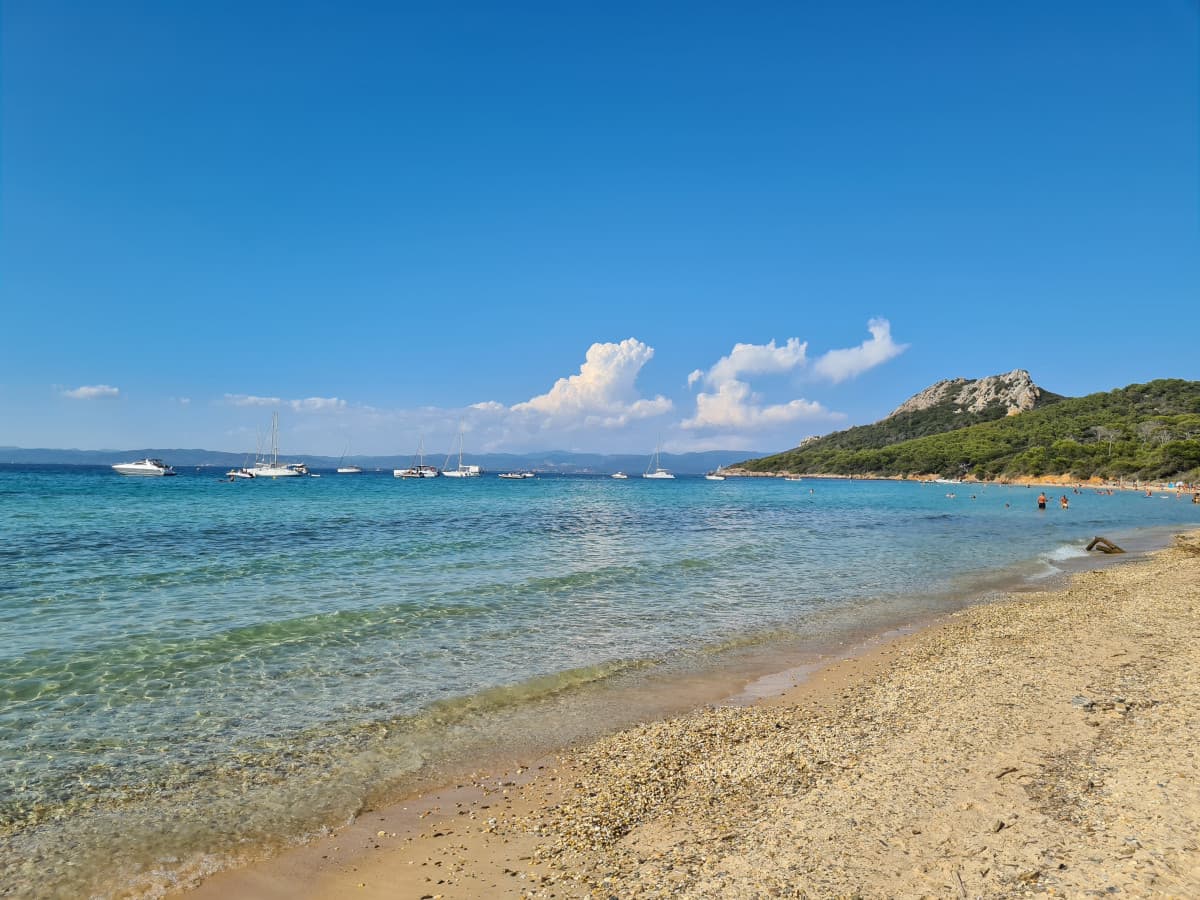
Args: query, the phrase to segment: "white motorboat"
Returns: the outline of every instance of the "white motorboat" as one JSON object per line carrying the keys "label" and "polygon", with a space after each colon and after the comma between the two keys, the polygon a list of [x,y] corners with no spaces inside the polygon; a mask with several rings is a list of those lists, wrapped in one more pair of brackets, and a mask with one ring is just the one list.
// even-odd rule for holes
{"label": "white motorboat", "polygon": [[458,455],[458,466],[452,470],[449,466],[451,454],[448,454],[444,463],[442,473],[443,477],[458,478],[464,478],[479,477],[483,474],[480,465],[463,465],[463,450],[464,436],[462,428],[460,428]]}
{"label": "white motorboat", "polygon": [[526,471],[528,472],[514,472],[502,473],[497,476],[500,478],[514,480],[530,479],[536,477],[536,473]]}
{"label": "white motorboat", "polygon": [[661,466],[660,455],[661,443],[652,457],[646,472],[641,476],[645,479],[675,479],[675,476],[669,471]]}
{"label": "white motorboat", "polygon": [[609,476],[614,479],[623,480],[628,479],[629,476],[623,472],[619,471]]}
{"label": "white motorboat", "polygon": [[121,475],[130,476],[176,476],[175,470],[160,459],[152,458],[146,458],[135,462],[115,464],[110,467]]}
{"label": "white motorboat", "polygon": [[424,464],[423,455],[423,440],[419,441],[416,461],[407,468],[393,470],[393,477],[406,479],[417,478],[437,478],[441,473],[437,467]]}
{"label": "white motorboat", "polygon": [[307,468],[304,463],[280,464],[278,460],[278,413],[275,412],[272,419],[271,454],[269,460],[265,458],[257,459],[251,470],[255,477],[267,477],[271,478],[286,477],[295,477],[307,474]]}
{"label": "white motorboat", "polygon": [[244,467],[237,469],[232,469],[225,474],[231,479],[252,479],[256,477],[253,471]]}
{"label": "white motorboat", "polygon": [[724,481],[727,477],[718,471],[705,473],[705,479],[712,481]]}

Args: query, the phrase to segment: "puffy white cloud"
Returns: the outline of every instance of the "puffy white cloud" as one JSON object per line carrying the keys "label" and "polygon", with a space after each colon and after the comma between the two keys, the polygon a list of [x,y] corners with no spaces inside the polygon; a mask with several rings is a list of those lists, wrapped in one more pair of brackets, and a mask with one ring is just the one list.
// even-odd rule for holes
{"label": "puffy white cloud", "polygon": [[762,406],[760,395],[752,393],[748,384],[734,378],[720,385],[714,393],[701,393],[697,395],[696,415],[680,424],[687,429],[760,429],[774,427],[804,418],[836,418],[835,414],[818,402],[796,399],[786,403]]}
{"label": "puffy white cloud", "polygon": [[102,385],[87,385],[72,389],[63,390],[62,395],[70,399],[87,400],[119,396],[120,392],[116,386]]}
{"label": "puffy white cloud", "polygon": [[285,400],[277,397],[263,397],[248,395],[227,393],[223,396],[227,403],[240,407],[279,407],[284,406],[296,412],[311,412],[315,413],[340,411],[346,408],[346,401],[338,398],[329,398],[315,397],[300,399]]}
{"label": "puffy white cloud", "polygon": [[762,429],[781,425],[802,418],[829,418],[833,414],[819,403],[798,399],[782,404],[762,405],[760,396],[752,392],[748,383],[741,379],[741,375],[783,374],[805,364],[807,344],[791,337],[783,346],[777,346],[774,340],[762,345],[737,343],[728,356],[720,358],[707,372],[696,370],[688,376],[689,387],[702,380],[712,391],[697,394],[695,416],[680,423],[684,429]]}
{"label": "puffy white cloud", "polygon": [[[617,343],[595,343],[589,347],[579,373],[559,379],[548,392],[511,407],[512,412],[541,418],[545,427],[620,427],[631,421],[664,414],[672,409],[672,401],[660,395],[652,399],[639,398],[634,383],[641,369],[653,357],[654,349],[632,337]],[[476,409],[493,409],[492,404],[475,404]]]}
{"label": "puffy white cloud", "polygon": [[785,373],[805,364],[807,343],[791,337],[783,347],[777,347],[774,340],[763,345],[736,343],[729,355],[720,359],[704,377],[707,384],[715,387],[736,379],[742,375]]}
{"label": "puffy white cloud", "polygon": [[872,337],[857,347],[829,351],[815,361],[812,368],[815,373],[835,383],[855,377],[897,356],[908,348],[909,344],[898,344],[893,341],[888,320],[876,317],[868,322],[868,329]]}

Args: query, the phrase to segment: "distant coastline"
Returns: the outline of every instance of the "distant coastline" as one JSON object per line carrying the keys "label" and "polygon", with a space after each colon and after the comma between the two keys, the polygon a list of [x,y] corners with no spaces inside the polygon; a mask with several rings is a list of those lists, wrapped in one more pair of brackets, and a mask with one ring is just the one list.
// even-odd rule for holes
{"label": "distant coastline", "polygon": [[[253,454],[194,448],[135,448],[120,450],[96,450],[0,447],[0,465],[41,465],[104,466],[139,458],[159,458],[176,467],[241,467]],[[646,467],[650,453],[610,454],[549,450],[525,453],[492,453],[470,454],[468,462],[482,466],[487,471],[532,470],[568,474],[610,474],[616,471],[640,472]],[[717,450],[677,454],[661,453],[663,465],[678,474],[700,474],[761,454],[750,450]],[[352,463],[368,470],[376,468],[387,471],[411,464],[412,454],[407,452],[390,455],[359,455],[339,457],[288,451],[288,460],[303,461],[311,468],[332,468],[345,463]],[[427,461],[440,462],[441,455],[427,452]]]}

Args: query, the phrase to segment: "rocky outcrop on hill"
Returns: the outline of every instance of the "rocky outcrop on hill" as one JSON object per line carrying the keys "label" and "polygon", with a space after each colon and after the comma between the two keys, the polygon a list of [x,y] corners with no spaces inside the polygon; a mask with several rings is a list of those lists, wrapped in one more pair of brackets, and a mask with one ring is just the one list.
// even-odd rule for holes
{"label": "rocky outcrop on hill", "polygon": [[947,404],[954,405],[956,412],[977,413],[1000,406],[1004,407],[1007,415],[1013,415],[1035,407],[1044,393],[1032,380],[1029,372],[1023,369],[1015,369],[1008,373],[972,380],[961,378],[940,381],[910,398],[893,411],[885,420]]}

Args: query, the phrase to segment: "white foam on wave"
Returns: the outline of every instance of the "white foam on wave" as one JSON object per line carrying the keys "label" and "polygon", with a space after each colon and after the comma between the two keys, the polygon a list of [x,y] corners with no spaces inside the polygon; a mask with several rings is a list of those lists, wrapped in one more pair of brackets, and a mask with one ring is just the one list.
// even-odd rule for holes
{"label": "white foam on wave", "polygon": [[1055,563],[1063,563],[1069,560],[1087,557],[1087,552],[1082,547],[1075,544],[1062,544],[1053,549],[1038,555],[1037,559],[1042,568],[1028,576],[1030,580],[1040,580],[1060,574],[1066,569],[1064,567]]}
{"label": "white foam on wave", "polygon": [[1082,546],[1075,544],[1063,544],[1047,553],[1041,554],[1041,558],[1049,562],[1064,561],[1070,559],[1084,557],[1088,555],[1086,550]]}

